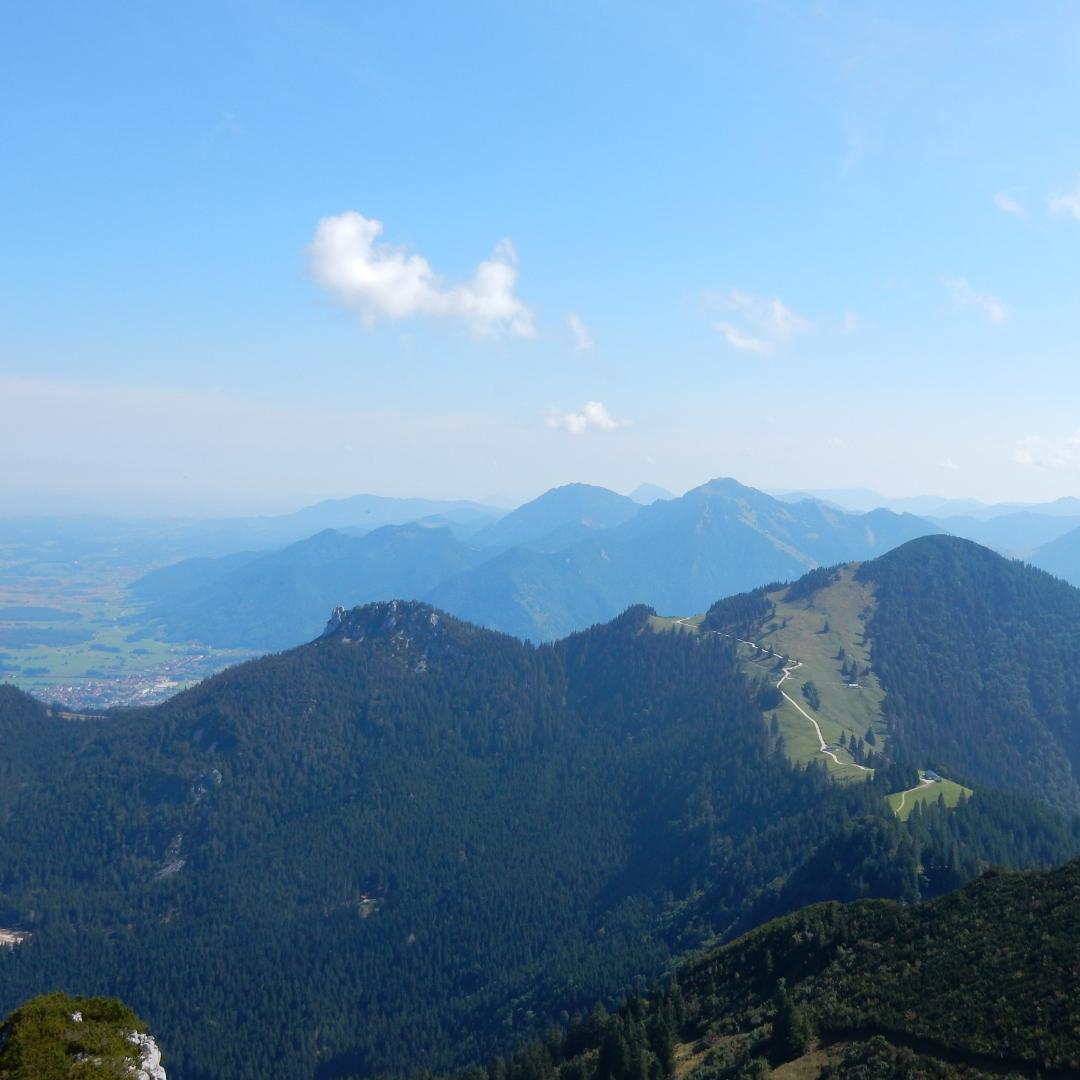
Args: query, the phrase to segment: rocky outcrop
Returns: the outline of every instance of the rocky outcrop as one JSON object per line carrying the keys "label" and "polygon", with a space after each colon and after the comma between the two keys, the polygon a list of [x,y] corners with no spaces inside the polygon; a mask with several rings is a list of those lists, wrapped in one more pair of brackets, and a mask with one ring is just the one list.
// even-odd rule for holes
{"label": "rocky outcrop", "polygon": [[138,1063],[130,1068],[134,1080],[168,1080],[162,1062],[161,1052],[152,1036],[144,1033],[133,1032],[128,1037],[129,1041],[136,1047],[139,1058]]}
{"label": "rocky outcrop", "polygon": [[417,673],[427,670],[429,662],[457,654],[466,639],[478,632],[476,628],[422,603],[396,600],[369,604],[351,609],[336,607],[316,645],[332,641],[348,645],[364,642],[382,641],[389,653]]}

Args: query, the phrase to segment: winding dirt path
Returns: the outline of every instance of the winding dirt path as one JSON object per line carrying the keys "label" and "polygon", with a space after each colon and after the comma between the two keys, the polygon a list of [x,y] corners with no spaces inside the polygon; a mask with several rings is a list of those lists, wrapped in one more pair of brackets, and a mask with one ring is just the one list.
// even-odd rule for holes
{"label": "winding dirt path", "polygon": [[789,661],[783,670],[782,675],[776,686],[786,700],[806,719],[812,724],[819,741],[819,752],[831,758],[840,767],[851,767],[866,772],[873,771],[855,762],[841,762],[834,751],[829,750],[817,720],[810,714],[793,698],[781,689],[782,684],[802,665],[801,661]]}
{"label": "winding dirt path", "polygon": [[915,792],[925,787],[932,785],[935,781],[922,777],[919,784],[911,789],[907,789],[901,793],[901,799],[895,811],[896,816],[899,816],[905,804],[907,793]]}
{"label": "winding dirt path", "polygon": [[[852,768],[865,772],[871,772],[871,769],[855,762],[841,762],[835,752],[829,749],[817,720],[810,714],[790,695],[782,689],[783,683],[787,681],[797,669],[803,666],[801,661],[783,657],[785,665],[776,687],[782,695],[813,727],[819,742],[819,752],[832,759],[837,766]],[[738,638],[733,635],[718,631],[706,631],[758,649],[763,648],[757,643]],[[675,624],[691,626],[689,619],[676,619]]]}

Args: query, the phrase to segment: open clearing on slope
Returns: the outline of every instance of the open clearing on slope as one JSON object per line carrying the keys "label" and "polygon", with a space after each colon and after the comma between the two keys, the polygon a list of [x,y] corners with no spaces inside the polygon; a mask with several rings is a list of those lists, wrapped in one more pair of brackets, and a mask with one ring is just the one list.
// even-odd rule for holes
{"label": "open clearing on slope", "polygon": [[[871,586],[853,579],[854,566],[840,569],[837,579],[808,598],[787,602],[787,586],[766,595],[775,613],[747,636],[766,652],[761,652],[742,642],[736,646],[745,674],[766,680],[775,686],[782,676],[782,656],[801,664],[782,688],[814,717],[831,752],[823,755],[814,726],[786,699],[764,718],[770,724],[775,716],[788,758],[796,762],[824,761],[831,775],[840,780],[864,779],[870,774],[856,767],[848,751],[839,747],[840,737],[865,739],[871,730],[878,750],[885,748],[886,734],[881,707],[885,695],[874,673],[862,674],[871,662],[864,626],[875,605]],[[653,629],[695,633],[704,616],[683,619],[653,617]],[[859,667],[858,687],[847,686],[841,674],[840,650]],[[815,711],[803,700],[802,685],[809,680],[817,686],[821,706]],[[770,647],[778,655],[768,656]]]}
{"label": "open clearing on slope", "polygon": [[916,804],[932,804],[943,798],[947,807],[952,808],[956,806],[962,796],[970,796],[973,790],[948,779],[937,781],[928,781],[924,773],[920,770],[920,784],[916,787],[903,792],[892,793],[888,797],[889,805],[899,818],[906,821]]}
{"label": "open clearing on slope", "polygon": [[[886,746],[887,734],[882,715],[883,690],[873,672],[865,673],[872,660],[864,629],[876,603],[870,584],[854,581],[854,567],[842,567],[836,580],[810,597],[787,602],[787,588],[778,589],[767,597],[774,607],[774,616],[765,622],[754,639],[764,647],[803,663],[793,681],[800,692],[803,682],[812,681],[819,692],[821,707],[813,712],[829,745],[836,745],[842,735],[865,739],[872,729],[878,750]],[[817,740],[806,735],[806,723],[786,705],[777,712],[785,742],[794,737],[796,741],[787,751],[796,760],[811,760],[818,751]],[[858,688],[848,686],[841,675],[841,648],[848,660],[859,664]],[[793,697],[800,697],[790,688]]]}
{"label": "open clearing on slope", "polygon": [[[746,637],[760,644],[765,653],[741,640],[736,645],[744,673],[777,685],[785,669],[784,659],[801,662],[779,688],[794,697],[797,707],[785,699],[777,709],[764,715],[770,726],[775,715],[788,757],[795,762],[823,761],[834,779],[864,779],[873,774],[857,768],[848,751],[838,747],[840,736],[866,739],[873,730],[876,750],[884,749],[888,738],[882,711],[884,692],[873,671],[866,672],[871,660],[865,629],[875,603],[871,586],[853,579],[857,565],[840,568],[837,579],[809,598],[786,601],[787,586],[767,594],[774,613]],[[918,787],[886,796],[890,807],[901,820],[907,820],[915,803],[936,803],[940,797],[950,809],[972,790],[948,779],[930,782],[921,771]],[[698,632],[704,615],[685,618],[651,617],[650,622],[655,631]],[[848,686],[841,675],[840,649],[849,661],[855,661],[859,667],[858,688]],[[808,679],[817,686],[821,707],[815,711],[803,697],[801,687]],[[813,717],[829,747],[824,754],[813,726],[798,709]]]}

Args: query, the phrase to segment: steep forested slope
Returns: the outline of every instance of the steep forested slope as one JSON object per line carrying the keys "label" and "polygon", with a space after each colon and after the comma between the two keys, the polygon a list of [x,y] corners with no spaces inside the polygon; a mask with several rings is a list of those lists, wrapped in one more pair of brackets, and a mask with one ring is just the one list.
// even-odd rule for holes
{"label": "steep forested slope", "polygon": [[884,802],[888,775],[862,785],[833,785],[819,768],[792,768],[760,716],[762,688],[740,675],[729,646],[716,635],[654,633],[646,609],[633,609],[614,622],[540,649],[457,621],[421,604],[378,604],[343,614],[324,637],[306,647],[229,670],[160,707],[97,719],[61,720],[10,690],[0,702],[0,759],[15,778],[0,819],[0,924],[32,935],[0,956],[0,1009],[50,988],[120,995],[148,1019],[170,1049],[170,1074],[178,1078],[338,1076],[400,1066],[444,1066],[488,1051],[560,1015],[656,975],[675,953],[819,897],[883,895],[914,899],[953,887],[991,861],[1050,863],[1078,850],[1076,825],[1051,814],[978,796],[952,814],[933,806],[899,823]]}
{"label": "steep forested slope", "polygon": [[[1080,999],[1075,990],[1080,961],[1080,862],[1050,873],[990,874],[946,897],[909,908],[882,901],[818,905],[767,925],[681,969],[675,982],[648,998],[629,999],[614,1016],[599,1010],[570,1029],[520,1047],[506,1071],[513,1080],[632,1080],[673,1075],[694,1080],[780,1076],[850,1080],[1011,1076],[1065,1077],[1080,1074]],[[472,1069],[465,1077],[480,1080],[486,1074]]]}
{"label": "steep forested slope", "polygon": [[932,765],[997,789],[1034,793],[1048,801],[1075,810],[1080,801],[1080,592],[1043,572],[1003,558],[969,541],[933,536],[911,543],[861,567],[857,576],[873,584],[878,603],[868,622],[874,667],[886,691],[885,714],[897,757]]}

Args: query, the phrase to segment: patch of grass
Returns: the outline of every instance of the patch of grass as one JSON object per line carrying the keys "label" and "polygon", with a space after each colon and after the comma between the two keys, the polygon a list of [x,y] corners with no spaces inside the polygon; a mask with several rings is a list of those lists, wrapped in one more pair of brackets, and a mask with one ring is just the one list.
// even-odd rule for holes
{"label": "patch of grass", "polygon": [[[919,803],[926,804],[935,804],[940,797],[948,808],[955,808],[962,796],[969,797],[973,794],[971,789],[950,780],[944,778],[939,781],[924,784],[904,792],[891,793],[887,798],[890,807],[899,818],[906,821],[915,805]],[[920,770],[920,779],[925,780],[925,774]]]}
{"label": "patch of grass", "polygon": [[696,632],[704,618],[703,614],[684,618],[652,615],[648,619],[649,627],[657,632]]}

